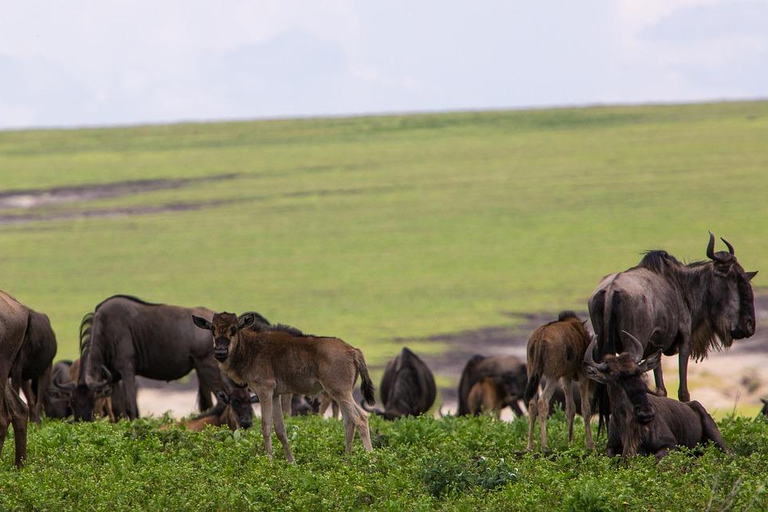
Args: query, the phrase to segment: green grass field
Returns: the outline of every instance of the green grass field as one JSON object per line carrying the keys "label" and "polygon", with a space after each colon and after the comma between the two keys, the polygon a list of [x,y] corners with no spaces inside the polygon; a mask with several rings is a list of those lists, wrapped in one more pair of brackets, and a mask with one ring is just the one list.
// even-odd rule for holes
{"label": "green grass field", "polygon": [[[32,307],[48,313],[58,334],[61,357],[75,356],[79,320],[110,294],[125,293],[156,301],[239,312],[254,308],[273,321],[294,324],[309,332],[336,335],[364,349],[369,362],[382,364],[397,348],[394,340],[513,322],[505,313],[585,308],[587,298],[602,275],[634,265],[645,249],[664,248],[684,260],[703,259],[709,230],[732,241],[746,269],[768,268],[765,238],[768,209],[768,101],[680,106],[648,106],[179,125],[105,129],[0,132],[0,189],[6,191],[155,179],[225,177],[168,189],[83,202],[53,204],[33,209],[0,209],[1,287]],[[84,216],[122,208],[166,208],[170,205],[200,209],[117,216]],[[442,350],[438,344],[420,343],[417,350]],[[24,223],[11,222],[20,216],[33,217]]]}

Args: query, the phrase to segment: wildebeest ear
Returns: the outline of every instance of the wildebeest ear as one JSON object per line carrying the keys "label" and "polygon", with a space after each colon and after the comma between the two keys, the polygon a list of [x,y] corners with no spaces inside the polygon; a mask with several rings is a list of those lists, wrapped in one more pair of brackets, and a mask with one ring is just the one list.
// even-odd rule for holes
{"label": "wildebeest ear", "polygon": [[238,321],[238,325],[237,326],[238,330],[246,329],[250,327],[255,323],[256,319],[255,315],[250,313],[246,313],[241,316]]}
{"label": "wildebeest ear", "polygon": [[193,314],[192,318],[195,325],[200,328],[206,330],[212,330],[212,326],[211,322],[204,318],[194,315]]}
{"label": "wildebeest ear", "polygon": [[250,401],[252,403],[259,403],[259,399],[258,395],[254,394],[252,396],[251,394]]}
{"label": "wildebeest ear", "polygon": [[225,404],[229,404],[229,399],[227,394],[223,391],[222,390],[218,390],[217,392],[216,390],[216,396],[219,401]]}
{"label": "wildebeest ear", "polygon": [[660,350],[655,353],[639,363],[639,367],[643,372],[655,369],[659,364],[661,359],[662,351]]}
{"label": "wildebeest ear", "polygon": [[583,363],[584,369],[589,379],[593,380],[599,383],[606,384],[608,379],[604,373],[594,366],[588,363]]}
{"label": "wildebeest ear", "polygon": [[750,281],[757,275],[758,271],[754,271],[750,272],[746,272],[747,280]]}

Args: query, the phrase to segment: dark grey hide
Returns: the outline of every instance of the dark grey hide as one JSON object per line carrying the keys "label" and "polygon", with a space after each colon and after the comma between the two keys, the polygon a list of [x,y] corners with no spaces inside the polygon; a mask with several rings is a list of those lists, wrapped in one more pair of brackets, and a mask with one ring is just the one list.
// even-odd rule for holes
{"label": "dark grey hide", "polygon": [[433,405],[436,395],[436,387],[433,374],[426,364],[408,348],[403,348],[398,356],[389,361],[385,367],[380,386],[380,393],[381,401],[384,407],[384,411],[368,408],[363,401],[363,407],[368,411],[380,415],[389,420],[393,420],[405,416],[416,416],[426,413]]}
{"label": "dark grey hide", "polygon": [[50,383],[52,368],[52,363],[57,350],[56,337],[47,315],[34,311],[30,309],[28,328],[25,334],[25,340],[16,357],[11,374],[14,390],[22,389],[30,409],[30,420],[39,424],[44,407],[45,396]]}
{"label": "dark grey hide", "polygon": [[474,355],[466,364],[461,377],[458,389],[458,416],[470,414],[468,399],[470,391],[475,384],[486,377],[502,377],[513,392],[507,397],[507,401],[517,417],[524,414],[519,402],[523,397],[527,381],[527,368],[525,363],[515,356],[488,356]]}

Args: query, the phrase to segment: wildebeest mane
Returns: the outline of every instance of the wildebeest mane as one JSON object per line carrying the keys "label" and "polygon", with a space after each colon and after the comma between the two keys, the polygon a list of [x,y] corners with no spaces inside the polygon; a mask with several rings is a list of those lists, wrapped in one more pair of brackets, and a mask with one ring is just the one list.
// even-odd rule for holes
{"label": "wildebeest mane", "polygon": [[121,298],[129,300],[140,304],[153,306],[160,305],[165,305],[161,303],[152,303],[131,295],[118,294],[112,296],[105,299],[97,305],[94,309],[94,311],[98,311],[99,308],[108,301],[117,298]]}
{"label": "wildebeest mane", "polygon": [[314,335],[304,333],[300,330],[294,327],[288,325],[282,324],[274,324],[269,326],[268,331],[276,331],[285,332],[294,336],[299,337],[313,337]]}
{"label": "wildebeest mane", "polygon": [[88,312],[83,318],[80,325],[79,342],[79,352],[83,357],[90,347],[93,324],[94,312]]}
{"label": "wildebeest mane", "polygon": [[645,268],[659,274],[665,274],[670,266],[678,268],[684,266],[680,261],[666,251],[662,250],[650,250],[645,252],[643,257],[636,267],[640,267]]}

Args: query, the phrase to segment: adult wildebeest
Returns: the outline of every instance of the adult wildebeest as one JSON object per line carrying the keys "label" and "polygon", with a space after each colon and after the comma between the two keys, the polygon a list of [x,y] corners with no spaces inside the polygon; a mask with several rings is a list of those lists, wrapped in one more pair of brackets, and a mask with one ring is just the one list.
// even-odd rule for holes
{"label": "adult wildebeest", "polygon": [[[730,347],[733,340],[753,336],[755,329],[755,314],[752,288],[750,281],[757,272],[745,272],[735,257],[733,247],[723,239],[729,252],[714,252],[715,237],[711,232],[706,252],[709,260],[685,265],[666,252],[657,250],[646,253],[637,266],[623,272],[605,276],[589,300],[590,317],[598,340],[597,358],[621,352],[630,342],[620,335],[622,331],[631,332],[645,343],[644,355],[648,356],[661,349],[666,356],[679,353],[679,370],[680,376],[679,399],[687,402],[690,398],[687,382],[687,369],[689,357],[699,360],[705,357],[710,348]],[[658,394],[666,395],[661,366],[657,365],[653,372]]]}
{"label": "adult wildebeest", "polygon": [[12,383],[15,393],[22,389],[25,395],[31,421],[39,423],[43,409],[45,398],[51,378],[52,362],[57,350],[56,338],[47,315],[29,309],[29,324],[24,342],[16,357],[11,374]]}
{"label": "adult wildebeest", "polygon": [[[591,337],[582,322],[573,311],[564,311],[559,314],[558,319],[536,329],[531,336],[527,345],[527,370],[528,378],[524,399],[528,402],[529,422],[528,451],[533,449],[533,434],[537,417],[539,421],[542,451],[547,449],[547,416],[550,409],[550,403],[559,379],[565,394],[565,409],[568,426],[568,439],[571,443],[573,436],[573,423],[576,411],[571,383],[578,380],[585,431],[586,446],[590,449],[594,448],[591,432],[591,413],[590,404],[591,386],[590,381],[582,367],[583,358]],[[547,379],[545,387],[539,391],[540,380],[543,376]]]}
{"label": "adult wildebeest", "polygon": [[9,382],[13,362],[25,339],[29,323],[29,310],[7,293],[0,291],[0,456],[7,435],[9,424],[13,423],[15,446],[15,465],[20,468],[26,456],[28,408],[22,401]]}
{"label": "adult wildebeest", "polygon": [[297,394],[291,395],[290,408],[287,407],[288,401],[285,397],[290,395],[283,395],[282,409],[284,413],[289,409],[291,414],[284,414],[295,416],[317,414],[323,417],[329,407],[332,407],[332,418],[339,418],[339,407],[337,402],[333,400],[327,392],[321,391],[319,394],[313,397]]}
{"label": "adult wildebeest", "polygon": [[46,395],[45,406],[46,415],[51,418],[62,419],[74,414],[74,409],[81,410],[85,407],[88,400],[93,399],[93,416],[108,417],[111,422],[115,422],[125,413],[117,398],[123,396],[122,383],[114,383],[96,390],[93,394],[86,392],[76,393],[80,373],[81,359],[77,359],[73,362],[67,360],[57,362],[53,367],[49,389]]}
{"label": "adult wildebeest", "polygon": [[251,315],[244,315],[239,319],[235,314],[223,312],[214,315],[211,321],[199,316],[192,317],[195,326],[208,332],[213,339],[214,355],[224,373],[237,385],[246,385],[258,395],[261,406],[262,418],[261,426],[268,458],[272,458],[271,427],[273,420],[276,433],[290,462],[294,460],[288,442],[283,419],[280,395],[292,393],[314,395],[324,389],[340,404],[345,427],[345,450],[351,452],[355,428],[359,431],[366,452],[372,449],[366,414],[354,401],[352,390],[359,372],[362,379],[361,390],[369,405],[374,404],[373,387],[362,352],[337,338],[306,335],[295,329],[278,327],[258,333],[247,328],[255,321]]}
{"label": "adult wildebeest", "polygon": [[115,295],[97,305],[92,316],[86,315],[80,330],[85,334],[81,350],[83,365],[74,393],[75,397],[86,396],[82,406],[75,402],[74,411],[75,419],[92,420],[94,397],[111,384],[120,381],[123,386],[122,397],[127,417],[132,420],[139,416],[136,400],[136,376],[168,381],[179,379],[195,369],[199,380],[198,402],[201,412],[213,406],[211,393],[222,388],[220,371],[213,357],[213,348],[207,335],[194,327],[189,320],[192,315],[212,319],[213,311],[203,307],[189,308],[171,305],[149,303],[132,296]]}
{"label": "adult wildebeest", "polygon": [[417,416],[427,412],[433,405],[436,395],[436,387],[433,374],[426,364],[408,348],[404,347],[398,355],[386,364],[380,385],[380,396],[384,411],[362,405],[365,410],[381,416],[388,420],[392,420],[405,416]]}
{"label": "adult wildebeest", "polygon": [[257,402],[257,397],[249,392],[246,388],[233,387],[227,392],[220,390],[216,392],[218,403],[210,410],[191,419],[179,423],[164,425],[159,429],[166,430],[177,425],[183,426],[188,430],[201,432],[209,425],[216,427],[226,425],[229,429],[234,431],[238,428],[248,429],[252,426],[253,411],[252,404]]}
{"label": "adult wildebeest", "polygon": [[516,376],[510,376],[510,374],[504,374],[500,376],[484,377],[472,386],[467,399],[467,403],[470,415],[493,414],[498,419],[503,408],[516,405],[518,399],[519,393]]}
{"label": "adult wildebeest", "polygon": [[485,377],[498,377],[507,382],[512,394],[505,397],[505,401],[512,409],[517,417],[524,414],[518,403],[523,397],[523,393],[527,382],[526,365],[517,356],[487,356],[475,355],[465,364],[458,388],[458,410],[457,415],[467,415],[471,413],[468,402],[469,393],[474,385]]}
{"label": "adult wildebeest", "polygon": [[677,446],[693,447],[711,440],[723,451],[730,453],[713,419],[697,401],[679,402],[672,399],[651,394],[642,378],[643,373],[653,368],[660,363],[661,349],[643,360],[644,346],[633,336],[624,330],[627,342],[621,354],[607,354],[600,363],[595,362],[594,350],[596,343],[592,341],[585,354],[584,367],[590,378],[607,386],[611,410],[607,453],[611,456],[621,453],[624,458],[639,454],[643,455],[652,454],[659,460]]}

